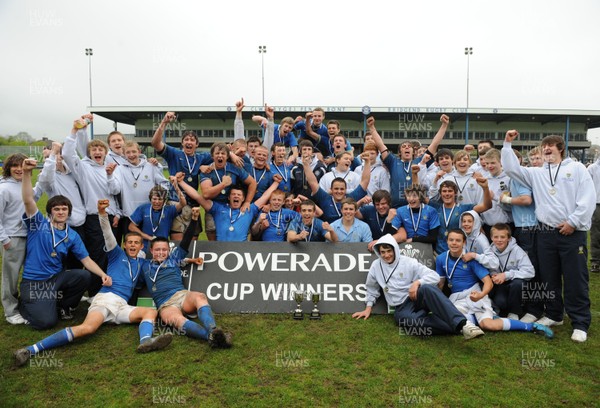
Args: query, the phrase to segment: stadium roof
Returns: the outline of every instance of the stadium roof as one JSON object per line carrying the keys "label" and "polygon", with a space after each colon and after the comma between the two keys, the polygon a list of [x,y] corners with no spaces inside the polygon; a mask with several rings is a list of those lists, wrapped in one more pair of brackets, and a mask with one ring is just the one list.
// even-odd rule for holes
{"label": "stadium roof", "polygon": [[[500,123],[510,121],[538,122],[542,125],[551,122],[564,122],[568,116],[570,123],[582,123],[588,128],[600,127],[600,110],[581,110],[502,108],[469,108],[469,120],[486,121]],[[210,119],[231,120],[235,110],[235,106],[90,106],[88,111],[118,123],[133,125],[140,119],[146,119],[153,114],[175,111],[180,119]],[[423,115],[424,120],[431,116],[436,118],[443,113],[448,114],[453,122],[463,120],[466,115],[466,109],[458,107],[370,107],[370,114],[381,120],[390,120],[397,119],[398,115],[405,114]],[[362,121],[364,117],[362,111],[364,107],[330,106],[322,106],[326,115],[326,119],[331,118],[342,120]],[[315,106],[289,106],[274,106],[276,115],[297,116],[312,110]],[[248,115],[253,113],[260,114],[265,110],[259,106],[246,106],[244,113]]]}

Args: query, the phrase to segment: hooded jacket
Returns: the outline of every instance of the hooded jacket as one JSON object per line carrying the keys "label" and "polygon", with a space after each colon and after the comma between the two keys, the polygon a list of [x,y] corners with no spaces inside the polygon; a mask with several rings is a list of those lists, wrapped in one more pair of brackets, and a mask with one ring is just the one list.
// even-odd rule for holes
{"label": "hooded jacket", "polygon": [[[369,184],[367,190],[368,195],[371,196],[378,190],[383,190],[390,191],[390,177],[389,173],[386,168],[382,165],[380,161],[376,161],[375,164],[371,164],[371,171]],[[364,164],[355,169],[354,171],[357,175],[362,176],[362,172],[364,168]]]}
{"label": "hooded jacket", "polygon": [[463,230],[467,236],[467,240],[465,246],[466,252],[473,252],[477,254],[475,259],[482,265],[489,270],[497,270],[499,266],[499,261],[493,253],[488,240],[484,233],[481,230],[482,223],[479,215],[476,211],[473,210],[467,211],[461,214],[461,226],[462,224],[462,220],[465,214],[468,214],[472,216],[474,220],[472,231],[469,235]]}
{"label": "hooded jacket", "polygon": [[455,169],[438,180],[437,184],[431,186],[428,193],[430,200],[439,201],[439,189],[442,182],[446,180],[454,182],[458,186],[457,201],[458,204],[472,204],[477,205],[483,201],[483,190],[473,177],[473,173],[469,171],[464,175],[462,175]]}
{"label": "hooded jacket", "polygon": [[486,225],[492,226],[497,223],[509,223],[513,221],[511,212],[505,210],[505,208],[501,205],[500,200],[502,193],[509,191],[509,186],[510,180],[503,170],[502,172],[496,176],[489,174],[488,178],[489,190],[493,193],[492,202],[492,208],[489,209],[481,214],[481,218]]}
{"label": "hooded jacket", "polygon": [[[373,306],[380,294],[379,289],[381,287],[385,290],[383,291],[387,304],[391,306],[399,306],[407,300],[409,289],[415,280],[419,280],[422,285],[428,284],[436,286],[440,279],[439,275],[434,271],[421,264],[415,259],[401,255],[399,247],[392,235],[387,234],[380,239],[374,247],[374,251],[378,258],[372,264],[368,273],[366,283],[367,294],[366,301],[366,306]],[[379,255],[380,247],[383,243],[393,246],[395,256],[394,261],[390,264],[386,263]]]}
{"label": "hooded jacket", "polygon": [[79,158],[76,152],[77,140],[82,138],[87,139],[87,129],[82,129],[73,134],[68,135],[63,146],[63,159],[73,173],[82,194],[87,214],[98,214],[97,201],[100,199],[108,198],[110,204],[106,211],[110,214],[115,215],[120,215],[120,210],[115,200],[113,195],[119,193],[119,188],[117,179],[113,177],[114,173],[109,176],[106,171],[105,164],[99,164],[87,156],[82,159]]}
{"label": "hooded jacket", "polygon": [[159,185],[163,187],[168,191],[172,188],[164,176],[162,164],[155,165],[148,163],[146,159],[141,158],[138,165],[132,164],[128,161],[116,168],[113,175],[117,182],[121,195],[123,216],[131,216],[137,207],[148,202],[148,196],[150,191],[155,185]]}
{"label": "hooded jacket", "polygon": [[49,198],[53,197],[57,195],[62,195],[66,197],[71,201],[72,207],[72,211],[68,221],[69,225],[75,227],[83,225],[86,219],[86,213],[85,209],[79,188],[73,174],[67,164],[63,161],[64,173],[56,170],[56,157],[53,153],[45,160],[42,172],[39,175],[38,182]]}
{"label": "hooded jacket", "polygon": [[596,207],[596,194],[591,177],[584,165],[569,158],[565,158],[559,165],[544,163],[543,167],[521,167],[512,149],[512,144],[505,141],[501,152],[502,164],[508,176],[515,179],[532,189],[536,205],[535,211],[538,220],[542,223],[554,228],[566,220],[575,230],[586,231],[591,228],[591,219]]}
{"label": "hooded jacket", "polygon": [[527,254],[523,249],[519,247],[514,237],[511,237],[507,246],[501,253],[493,243],[491,249],[494,254],[497,258],[499,262],[499,267],[495,270],[491,270],[492,274],[505,272],[505,280],[520,279],[528,280],[534,277],[535,273],[534,268]]}

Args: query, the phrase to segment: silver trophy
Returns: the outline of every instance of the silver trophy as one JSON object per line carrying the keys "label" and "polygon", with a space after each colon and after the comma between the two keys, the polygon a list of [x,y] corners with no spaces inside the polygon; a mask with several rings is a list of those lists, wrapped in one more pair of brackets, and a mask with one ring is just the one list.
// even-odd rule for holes
{"label": "silver trophy", "polygon": [[294,300],[295,300],[297,304],[297,308],[294,310],[293,317],[296,320],[301,320],[304,318],[304,314],[301,305],[304,299],[304,295],[305,295],[303,291],[295,291],[293,292],[292,292]]}
{"label": "silver trophy", "polygon": [[317,305],[321,298],[321,293],[317,292],[313,292],[311,295],[311,301],[312,301],[314,305],[313,309],[310,314],[310,319],[315,320],[320,320],[322,316],[317,306]]}

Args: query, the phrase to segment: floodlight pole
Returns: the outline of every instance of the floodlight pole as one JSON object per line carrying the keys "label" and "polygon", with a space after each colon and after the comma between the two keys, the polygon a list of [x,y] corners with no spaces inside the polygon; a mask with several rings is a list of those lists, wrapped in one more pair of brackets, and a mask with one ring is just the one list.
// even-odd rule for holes
{"label": "floodlight pole", "polygon": [[259,54],[261,54],[261,61],[262,81],[262,106],[264,109],[265,101],[264,80],[264,55],[267,51],[266,45],[263,45],[258,47]]}
{"label": "floodlight pole", "polygon": [[[90,109],[93,105],[92,100],[92,61],[93,49],[91,48],[86,48],[85,51],[85,55],[88,56],[89,81],[89,103]],[[92,140],[94,136],[93,127],[93,121],[90,125],[90,137]]]}
{"label": "floodlight pole", "polygon": [[470,60],[470,56],[473,52],[473,47],[465,47],[464,52],[467,57],[467,71],[466,94],[466,114],[465,137],[465,145],[468,144],[469,138],[469,78]]}

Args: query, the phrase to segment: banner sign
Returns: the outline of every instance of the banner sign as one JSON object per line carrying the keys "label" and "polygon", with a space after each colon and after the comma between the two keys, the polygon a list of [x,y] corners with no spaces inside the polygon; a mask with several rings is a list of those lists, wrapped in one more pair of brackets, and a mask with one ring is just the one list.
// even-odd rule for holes
{"label": "banner sign", "polygon": [[[294,290],[307,292],[302,307],[306,313],[312,311],[311,293],[317,292],[321,294],[318,309],[324,313],[352,313],[364,309],[366,294],[365,280],[370,266],[376,255],[368,252],[365,243],[310,243],[224,242],[194,241],[191,246],[190,257],[202,257],[205,263],[199,267],[193,265],[182,271],[185,286],[191,290],[206,293],[213,310],[218,313],[290,313],[297,307],[293,297]],[[431,269],[435,268],[431,245],[420,243],[400,244],[402,254],[415,258]],[[388,313],[383,294],[373,309],[373,313]]]}

